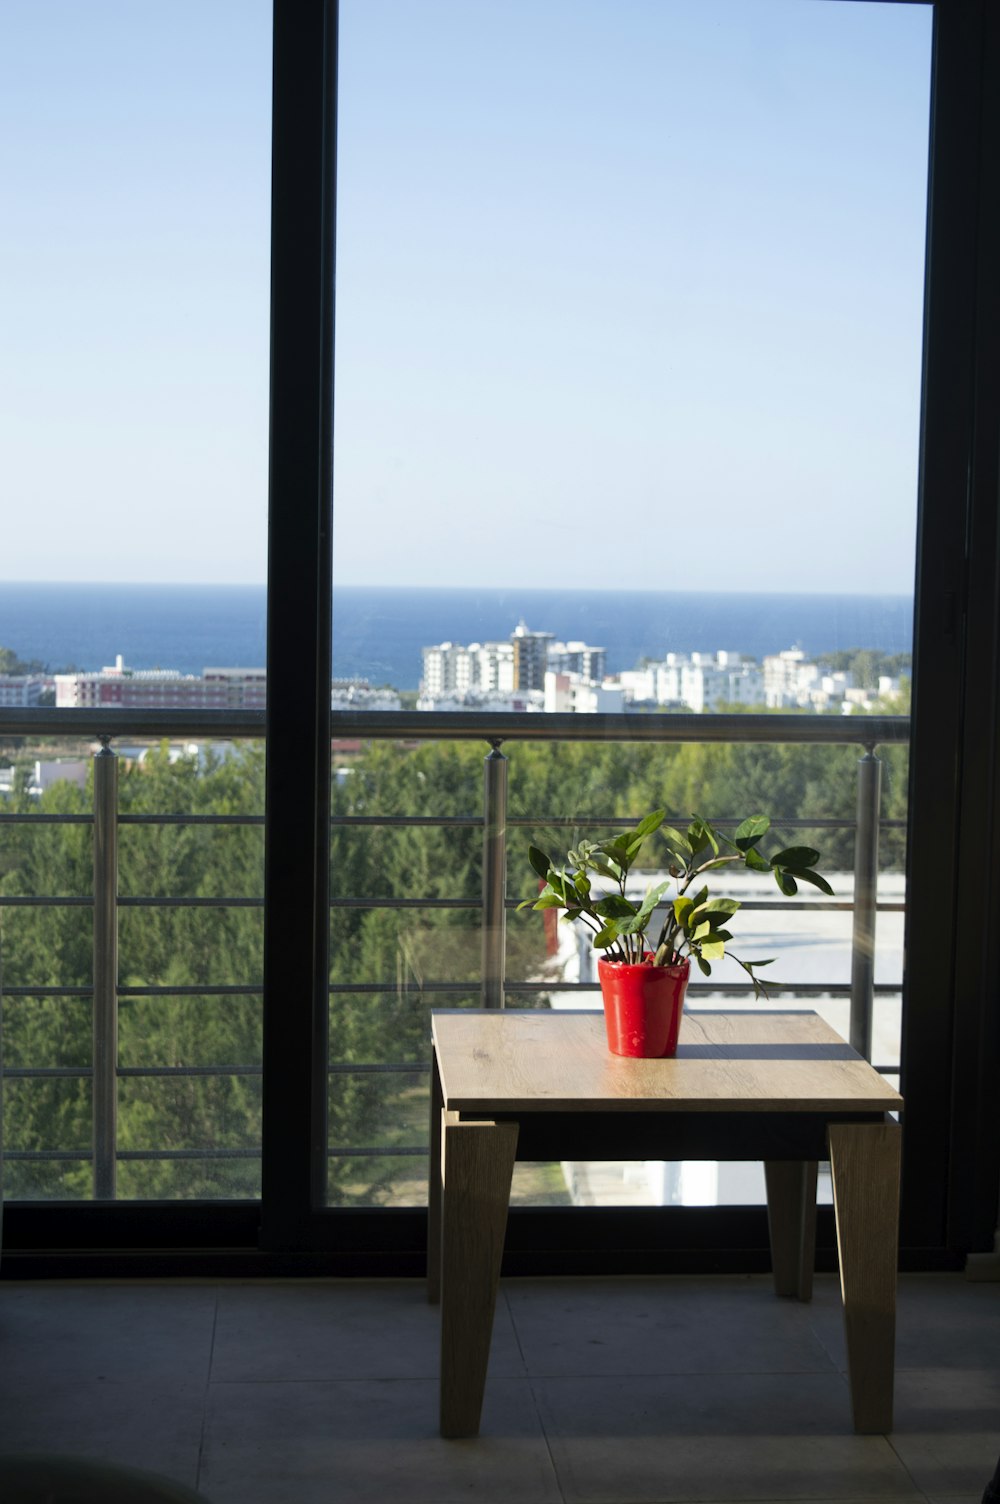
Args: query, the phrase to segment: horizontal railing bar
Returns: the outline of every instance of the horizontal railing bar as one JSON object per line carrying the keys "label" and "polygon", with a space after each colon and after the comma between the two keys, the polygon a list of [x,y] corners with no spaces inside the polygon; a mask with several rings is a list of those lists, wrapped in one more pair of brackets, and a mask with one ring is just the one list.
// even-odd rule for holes
{"label": "horizontal railing bar", "polygon": [[[838,900],[819,899],[815,900],[740,900],[740,912],[753,911],[798,912],[803,911],[822,912],[851,912],[854,906],[852,900]],[[515,897],[506,900],[507,910],[516,910],[522,901]],[[884,911],[894,907],[904,912],[905,904],[890,905],[887,900],[882,906]],[[528,898],[535,896],[529,894]]]}
{"label": "horizontal railing bar", "polygon": [[[534,828],[538,827],[571,829],[583,824],[592,828],[636,826],[639,822],[639,816],[595,816],[582,814],[578,816],[560,817],[507,816],[507,827]],[[855,818],[815,818],[808,816],[786,816],[774,815],[769,818],[772,827],[803,829],[853,830],[857,824]],[[738,816],[712,819],[711,824],[718,829],[736,828],[740,822]],[[879,821],[881,828],[906,828],[906,820],[884,818]],[[675,825],[686,823],[691,817],[675,814],[667,819]]]}
{"label": "horizontal railing bar", "polygon": [[93,814],[8,813],[0,813],[0,824],[5,825],[29,824],[54,825],[93,825]]}
{"label": "horizontal railing bar", "polygon": [[11,908],[20,907],[93,907],[93,896],[28,896],[0,895],[0,908],[7,907]]}
{"label": "horizontal railing bar", "polygon": [[[382,983],[346,983],[332,982],[328,989],[331,994],[358,995],[372,995],[395,994],[400,990],[395,979]],[[430,981],[402,989],[406,992],[465,993],[479,995],[480,983],[478,979],[465,982],[446,982]]]}
{"label": "horizontal railing bar", "polygon": [[219,1159],[254,1159],[260,1157],[261,1151],[259,1146],[255,1148],[234,1148],[199,1150],[118,1150],[116,1158],[120,1161],[183,1161],[187,1160],[200,1161]]}
{"label": "horizontal railing bar", "polygon": [[181,813],[169,814],[119,814],[117,823],[121,825],[198,826],[211,826],[264,827],[265,816],[252,814],[240,815],[194,815]]}
{"label": "horizontal railing bar", "polygon": [[355,1148],[348,1147],[327,1149],[327,1157],[331,1159],[362,1158],[429,1157],[429,1145],[421,1146],[373,1147],[364,1146]]}
{"label": "horizontal railing bar", "polygon": [[[601,991],[599,982],[573,982],[557,980],[553,982],[519,982],[506,979],[505,991],[527,994],[539,994],[584,992],[596,995]],[[780,995],[819,996],[850,996],[850,983],[802,983],[769,981],[767,985],[770,992]],[[741,983],[690,982],[687,989],[687,996],[753,996],[752,985]],[[875,984],[875,994],[898,995],[901,990],[900,984]],[[388,986],[381,991],[391,991],[392,987]],[[427,991],[431,988],[425,985],[423,990]]]}
{"label": "horizontal railing bar", "polygon": [[221,985],[207,984],[200,986],[192,984],[171,986],[164,983],[150,986],[119,986],[118,995],[120,999],[130,998],[203,996],[208,997],[243,996],[262,996],[262,984],[227,984]]}
{"label": "horizontal railing bar", "polygon": [[731,741],[869,746],[908,741],[911,730],[908,716],[851,716],[740,714],[624,714],[436,712],[399,711],[393,712],[338,711],[331,714],[331,737],[431,740],[440,739],[474,740],[581,741],[718,742]]}
{"label": "horizontal railing bar", "polygon": [[242,1065],[219,1065],[221,1066],[118,1067],[117,1072],[118,1077],[176,1077],[193,1078],[202,1077],[261,1076],[263,1072],[262,1066]]}
{"label": "horizontal railing bar", "polygon": [[81,1150],[23,1150],[5,1149],[5,1158],[11,1161],[30,1162],[34,1161],[49,1162],[72,1162],[89,1161],[93,1158],[91,1149]]}
{"label": "horizontal railing bar", "polygon": [[[482,829],[482,816],[387,816],[330,816],[330,826],[340,828],[459,828]],[[175,813],[171,814],[118,814],[118,825],[153,826],[175,826],[264,827],[264,815],[196,815]],[[569,817],[507,816],[507,827],[527,828],[572,829],[584,824],[590,827],[625,827],[638,824],[638,816],[579,816]],[[64,815],[36,813],[0,814],[0,824],[63,825],[93,825],[93,816],[89,814]],[[849,819],[773,816],[770,823],[777,828],[843,830],[853,829],[856,821]],[[881,818],[879,822],[881,829],[905,829],[907,822],[902,819]],[[715,819],[712,823],[720,829],[734,827],[740,822],[734,817]],[[675,816],[682,822],[689,817]]]}
{"label": "horizontal railing bar", "polygon": [[410,1063],[401,1062],[387,1063],[361,1064],[346,1062],[332,1062],[328,1064],[328,1074],[332,1075],[394,1074],[403,1074],[426,1073],[429,1069],[429,1061]]}
{"label": "horizontal railing bar", "polygon": [[145,897],[118,896],[117,903],[120,908],[264,908],[264,898],[212,897]]}
{"label": "horizontal railing bar", "polygon": [[175,737],[216,737],[224,739],[263,739],[265,732],[265,712],[261,710],[214,710],[173,708],[52,708],[5,708],[0,711],[0,734],[7,736],[30,736],[84,739],[107,737],[116,738],[137,736],[157,740]]}
{"label": "horizontal railing bar", "polygon": [[482,815],[454,816],[408,816],[390,815],[361,816],[331,815],[330,820],[331,826],[342,827],[389,827],[393,828],[430,827],[452,828],[456,827],[482,829],[483,819]]}
{"label": "horizontal railing bar", "polygon": [[[506,991],[530,994],[581,992],[599,993],[599,982],[586,983],[557,980],[550,982],[507,981],[505,985]],[[358,996],[395,996],[399,990],[394,979],[379,983],[331,983],[328,990],[331,995]],[[405,990],[414,994],[459,995],[463,994],[478,995],[478,982],[446,982],[430,980]],[[688,995],[710,995],[716,993],[736,996],[753,994],[752,984],[693,982],[688,986]],[[850,983],[785,983],[781,991],[793,991],[802,995],[850,995]],[[898,995],[902,989],[898,983],[875,984],[875,994]],[[778,983],[770,982],[770,990],[778,990]]]}
{"label": "horizontal railing bar", "polygon": [[[351,909],[479,909],[481,901],[475,898],[401,898],[372,896],[368,897],[331,897],[329,907]],[[264,898],[220,896],[216,897],[122,896],[117,899],[119,908],[264,908]],[[743,911],[762,911],[789,912],[808,911],[849,912],[854,908],[851,900],[819,900],[743,900],[740,906]],[[93,904],[93,897],[27,896],[0,895],[0,908],[87,907]],[[878,912],[906,912],[904,902],[884,900],[875,904]],[[507,910],[516,910],[522,900],[515,897],[505,900]]]}
{"label": "horizontal railing bar", "polygon": [[330,908],[357,909],[481,909],[481,898],[455,898],[435,899],[431,898],[349,897],[331,897]]}
{"label": "horizontal railing bar", "polygon": [[[410,740],[466,740],[690,742],[723,742],[728,741],[872,746],[908,742],[911,731],[908,716],[856,716],[801,714],[572,714],[388,711],[332,711],[331,739]],[[155,738],[211,736],[227,739],[261,739],[265,731],[265,711],[74,708],[6,708],[0,711],[0,731],[3,735],[91,737],[145,736]]]}
{"label": "horizontal railing bar", "polygon": [[88,1079],[94,1074],[91,1066],[70,1067],[27,1067],[5,1066],[3,1073],[5,1080],[22,1079]]}
{"label": "horizontal railing bar", "polygon": [[88,998],[93,995],[93,984],[82,986],[34,986],[26,985],[10,986],[5,983],[3,991],[6,998],[19,997],[50,997],[59,998],[63,997]]}

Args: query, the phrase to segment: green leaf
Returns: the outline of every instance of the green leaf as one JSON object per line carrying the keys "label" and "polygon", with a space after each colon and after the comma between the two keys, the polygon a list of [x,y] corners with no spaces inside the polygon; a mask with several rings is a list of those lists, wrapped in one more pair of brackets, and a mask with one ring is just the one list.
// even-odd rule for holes
{"label": "green leaf", "polygon": [[796,869],[795,875],[799,880],[803,880],[811,884],[827,895],[833,896],[834,891],[827,880],[819,873],[805,869]]}
{"label": "green leaf", "polygon": [[664,821],[666,813],[666,809],[659,809],[649,814],[640,821],[632,833],[632,839],[640,838],[644,839],[660,827]]}
{"label": "green leaf", "polygon": [[531,865],[536,872],[542,879],[547,880],[551,864],[549,857],[537,847],[529,845],[528,858]]}
{"label": "green leaf", "polygon": [[703,906],[702,912],[706,915],[712,916],[716,915],[728,917],[735,913],[741,906],[740,902],[732,899],[719,898],[710,901]]}
{"label": "green leaf", "polygon": [[595,912],[599,917],[607,919],[626,918],[633,918],[638,910],[633,903],[619,894],[611,894],[603,898],[593,906]]}
{"label": "green leaf", "polygon": [[647,891],[637,912],[637,916],[645,920],[649,917],[661,899],[663,894],[672,885],[668,880]]}
{"label": "green leaf", "polygon": [[770,827],[770,820],[764,815],[755,815],[741,822],[734,833],[734,844],[745,853],[752,849],[759,841]]}
{"label": "green leaf", "polygon": [[706,845],[710,847],[714,855],[719,855],[719,844],[716,833],[710,823],[699,815],[695,814],[688,831],[688,836],[695,854]]}
{"label": "green leaf", "polygon": [[678,896],[673,902],[672,906],[674,915],[677,922],[683,926],[687,917],[694,908],[694,901],[690,897],[684,896]]}
{"label": "green leaf", "polygon": [[700,970],[704,975],[709,976],[711,975],[711,968],[709,964],[700,954],[696,953],[695,958]]}
{"label": "green leaf", "polygon": [[770,858],[772,866],[790,867],[794,869],[811,868],[820,860],[820,854],[817,850],[807,847],[791,847],[777,853]]}
{"label": "green leaf", "polygon": [[622,834],[611,838],[602,844],[598,849],[611,859],[620,868],[622,873],[627,873],[630,864],[629,839],[628,834]]}
{"label": "green leaf", "polygon": [[786,896],[794,896],[798,890],[796,881],[792,875],[781,868],[774,868],[775,879],[780,890]]}
{"label": "green leaf", "polygon": [[748,848],[745,854],[745,866],[751,870],[764,873],[771,871],[772,869],[771,863],[767,860],[754,848]]}
{"label": "green leaf", "polygon": [[616,924],[606,924],[598,933],[594,935],[592,943],[595,949],[606,949],[615,943],[618,937],[618,929]]}
{"label": "green leaf", "polygon": [[[537,900],[531,901],[526,901],[536,910],[541,910],[566,907],[565,899],[554,893],[548,893],[540,896]],[[525,904],[520,904],[519,908],[525,907]]]}
{"label": "green leaf", "polygon": [[690,843],[684,835],[672,826],[664,825],[661,830],[661,834],[670,848],[676,852],[686,862],[693,853]]}
{"label": "green leaf", "polygon": [[719,960],[723,958],[725,953],[725,945],[723,941],[713,939],[703,943],[700,948],[700,954],[707,959],[712,960]]}

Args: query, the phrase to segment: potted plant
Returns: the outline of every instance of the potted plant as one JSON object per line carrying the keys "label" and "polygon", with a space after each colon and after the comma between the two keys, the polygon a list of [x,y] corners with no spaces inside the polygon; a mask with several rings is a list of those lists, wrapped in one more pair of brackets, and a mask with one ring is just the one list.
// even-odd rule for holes
{"label": "potted plant", "polygon": [[[707,885],[698,885],[703,874],[736,865],[755,873],[772,874],[783,895],[793,896],[801,880],[831,895],[830,884],[815,869],[820,852],[805,846],[788,847],[766,857],[758,847],[771,825],[767,816],[755,815],[739,823],[731,838],[697,814],[684,832],[664,823],[667,811],[660,809],[644,817],[635,828],[596,842],[583,840],[567,853],[565,865],[557,867],[540,848],[529,846],[529,861],[545,885],[537,897],[525,900],[518,908],[562,909],[567,920],[578,920],[592,930],[592,946],[603,953],[598,964],[610,1050],[620,1055],[665,1057],[674,1055],[692,957],[704,976],[711,975],[711,963],[721,960],[732,937],[728,924],[741,905],[737,899],[711,896]],[[667,848],[669,877],[637,900],[627,895],[628,877],[643,846],[658,831]],[[774,959],[748,961],[729,952],[750,977],[757,997],[767,992],[756,972]],[[649,934],[660,908],[666,909],[654,940]]]}

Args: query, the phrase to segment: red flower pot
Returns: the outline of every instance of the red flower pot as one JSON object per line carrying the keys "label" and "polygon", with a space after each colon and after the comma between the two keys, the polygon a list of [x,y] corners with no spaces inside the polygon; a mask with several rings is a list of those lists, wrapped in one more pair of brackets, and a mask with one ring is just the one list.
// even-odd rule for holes
{"label": "red flower pot", "polygon": [[602,992],[609,1050],[621,1056],[655,1058],[673,1057],[676,1051],[684,998],[689,976],[689,959],[676,966],[654,966],[650,954],[642,964],[629,964],[599,959],[598,970]]}

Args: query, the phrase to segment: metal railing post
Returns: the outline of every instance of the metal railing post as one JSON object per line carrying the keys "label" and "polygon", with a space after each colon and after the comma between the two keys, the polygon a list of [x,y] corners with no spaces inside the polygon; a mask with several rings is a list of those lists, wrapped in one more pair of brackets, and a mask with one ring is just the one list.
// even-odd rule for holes
{"label": "metal railing post", "polygon": [[112,1200],[116,1193],[117,1106],[118,858],[117,814],[118,810],[118,758],[109,745],[110,737],[101,736],[101,749],[94,758],[93,933],[93,1065],[92,1088],[93,1158],[93,1198],[99,1200]]}
{"label": "metal railing post", "polygon": [[857,786],[857,809],[854,872],[854,900],[851,963],[850,1044],[865,1058],[871,1060],[874,990],[875,944],[879,835],[882,764],[870,744],[858,763]]}
{"label": "metal railing post", "polygon": [[506,900],[506,829],[508,760],[500,750],[501,739],[491,739],[491,749],[484,761],[484,835],[482,889],[482,1007],[498,1009],[504,1007]]}

